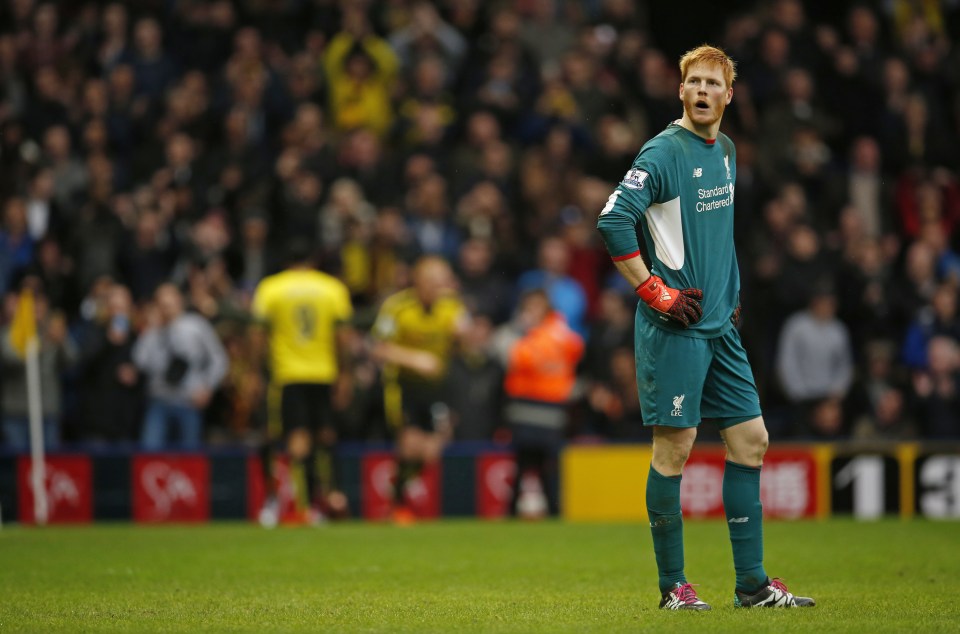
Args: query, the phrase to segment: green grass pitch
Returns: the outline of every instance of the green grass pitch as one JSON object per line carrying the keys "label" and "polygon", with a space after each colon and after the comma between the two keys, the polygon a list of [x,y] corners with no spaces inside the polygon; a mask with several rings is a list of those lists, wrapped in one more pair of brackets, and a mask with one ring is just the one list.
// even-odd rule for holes
{"label": "green grass pitch", "polygon": [[687,575],[714,609],[707,613],[668,613],[657,610],[656,572],[648,527],[643,525],[463,521],[428,522],[408,528],[352,522],[318,528],[282,528],[270,532],[249,524],[147,527],[124,524],[60,528],[3,527],[0,539],[0,632],[110,631],[497,632],[777,631],[958,631],[959,625],[960,524],[923,521],[860,523],[849,520],[766,524],[767,572],[784,577],[791,589],[817,598],[818,607],[801,610],[735,610],[732,606],[732,562],[723,522],[686,522]]}

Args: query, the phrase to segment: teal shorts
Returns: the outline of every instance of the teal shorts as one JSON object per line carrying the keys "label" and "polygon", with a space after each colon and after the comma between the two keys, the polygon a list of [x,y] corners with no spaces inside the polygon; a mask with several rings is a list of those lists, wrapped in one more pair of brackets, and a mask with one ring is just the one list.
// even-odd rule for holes
{"label": "teal shorts", "polygon": [[679,335],[657,327],[638,314],[636,321],[636,368],[639,397],[644,426],[695,427],[704,419],[712,420],[722,429],[753,419],[761,415],[759,400],[750,365],[737,330],[733,327],[720,337],[707,339]]}

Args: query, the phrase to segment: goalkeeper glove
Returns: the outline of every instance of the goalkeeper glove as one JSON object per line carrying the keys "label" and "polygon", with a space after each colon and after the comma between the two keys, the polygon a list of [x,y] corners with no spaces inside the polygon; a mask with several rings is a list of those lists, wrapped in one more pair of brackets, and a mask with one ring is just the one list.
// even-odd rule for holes
{"label": "goalkeeper glove", "polygon": [[732,324],[737,328],[739,328],[741,320],[741,312],[742,314],[741,304],[738,302],[737,306],[732,314],[730,319]]}
{"label": "goalkeeper glove", "polygon": [[636,294],[665,321],[671,321],[685,328],[699,321],[702,316],[702,307],[700,302],[703,298],[702,290],[690,288],[680,290],[667,287],[659,276],[651,275],[649,279],[635,289]]}

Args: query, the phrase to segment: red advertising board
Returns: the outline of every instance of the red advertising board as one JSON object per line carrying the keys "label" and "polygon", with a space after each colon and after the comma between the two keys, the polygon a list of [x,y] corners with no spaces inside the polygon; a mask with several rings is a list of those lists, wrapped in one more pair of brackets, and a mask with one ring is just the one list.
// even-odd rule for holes
{"label": "red advertising board", "polygon": [[[48,456],[45,461],[45,485],[47,497],[49,523],[80,523],[92,521],[92,471],[89,456]],[[34,506],[35,501],[31,470],[32,462],[29,456],[21,456],[17,462],[17,480],[20,522],[35,523]]]}
{"label": "red advertising board", "polygon": [[[809,450],[769,450],[764,459],[764,464],[761,474],[761,497],[765,517],[790,519],[815,516],[817,507],[817,471],[814,456]],[[720,450],[694,450],[685,466],[681,483],[681,501],[684,515],[688,517],[723,517],[722,484],[724,464],[724,452]]]}
{"label": "red advertising board", "polygon": [[792,519],[804,517],[815,517],[817,512],[817,466],[813,453],[808,450],[788,450],[772,450],[765,455],[761,478],[761,497],[765,517]]}
{"label": "red advertising board", "polygon": [[132,462],[133,519],[138,522],[200,522],[208,520],[210,512],[209,495],[209,464],[206,456],[188,455],[143,454],[134,456]]}
{"label": "red advertising board", "polygon": [[724,465],[724,455],[723,451],[701,450],[694,450],[683,469],[683,476],[681,482],[681,506],[685,517],[723,517],[724,513],[722,498],[722,480]]}
{"label": "red advertising board", "polygon": [[[382,520],[390,517],[393,504],[393,493],[396,465],[393,454],[388,452],[372,452],[364,454],[361,463],[361,505],[363,517],[367,519]],[[407,483],[405,490],[405,502],[418,518],[437,518],[440,514],[440,485],[441,471],[439,463],[424,466],[420,475]]]}
{"label": "red advertising board", "polygon": [[484,518],[500,518],[509,514],[509,507],[516,470],[516,465],[513,455],[508,453],[481,453],[476,460],[476,490],[477,516]]}

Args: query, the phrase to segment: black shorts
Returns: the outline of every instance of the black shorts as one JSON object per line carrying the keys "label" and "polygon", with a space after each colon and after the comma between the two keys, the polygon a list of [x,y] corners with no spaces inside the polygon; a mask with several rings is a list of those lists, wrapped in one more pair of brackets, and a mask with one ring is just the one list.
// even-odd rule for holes
{"label": "black shorts", "polygon": [[412,382],[400,383],[400,402],[402,414],[402,425],[406,427],[414,427],[430,433],[437,431],[437,423],[442,419],[448,419],[450,414],[447,391],[445,384],[413,383]]}
{"label": "black shorts", "polygon": [[330,427],[334,426],[331,398],[331,388],[330,384],[305,383],[283,385],[281,396],[281,414],[282,426],[284,435],[297,428],[305,428],[311,432],[315,432],[324,427]]}

